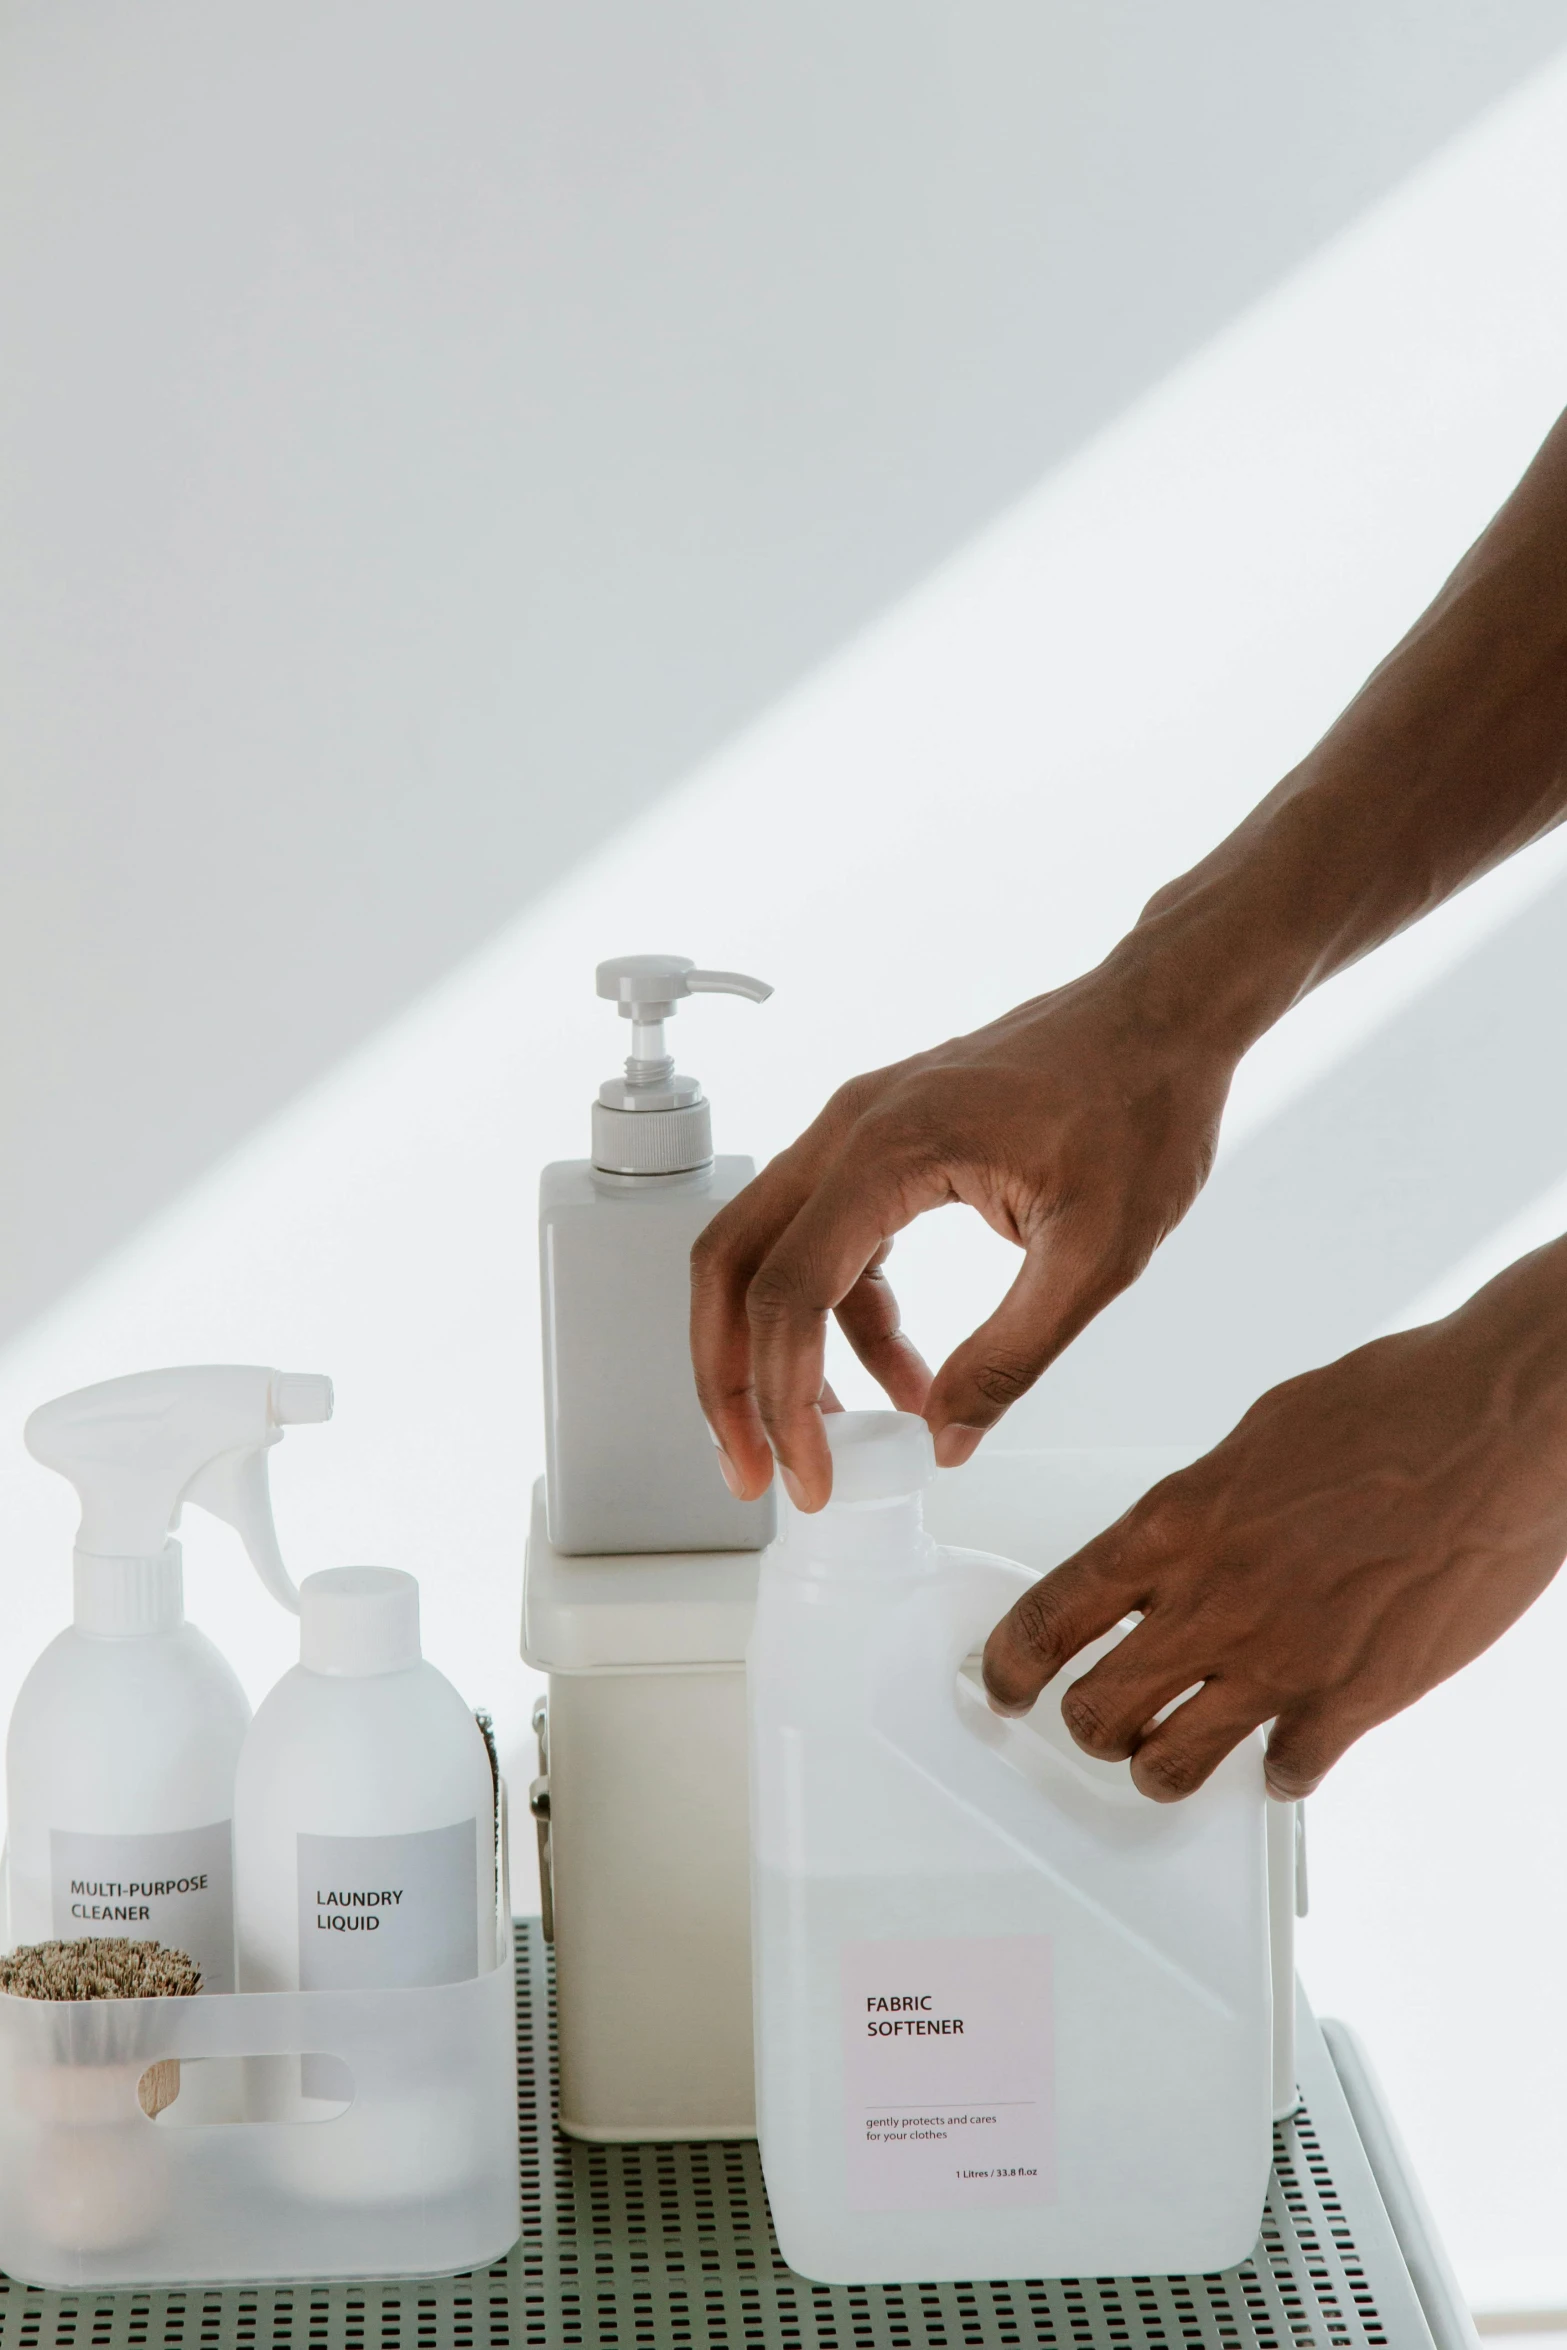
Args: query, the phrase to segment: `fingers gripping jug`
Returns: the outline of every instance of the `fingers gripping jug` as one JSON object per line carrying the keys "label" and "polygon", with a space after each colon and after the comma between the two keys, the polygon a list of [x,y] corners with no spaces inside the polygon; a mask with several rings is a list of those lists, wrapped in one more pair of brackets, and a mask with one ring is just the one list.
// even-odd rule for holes
{"label": "fingers gripping jug", "polygon": [[935,1476],[928,1430],[910,1414],[829,1414],[834,1499],[814,1517],[792,1511],[762,1565],[757,1621],[748,1653],[759,2138],[779,2243],[791,2265],[823,2282],[1209,2272],[1246,2258],[1259,2233],[1271,2151],[1271,2007],[1265,1821],[1260,1739],[1233,1753],[1198,1794],[1168,1807],[1143,1798],[1125,1766],[1096,1763],[1075,1747],[1060,1717],[1060,1695],[1120,1634],[1083,1652],[1020,1722],[990,1714],[968,1661],[1032,1575],[976,1552],[939,1549],[923,1531],[920,1492]]}

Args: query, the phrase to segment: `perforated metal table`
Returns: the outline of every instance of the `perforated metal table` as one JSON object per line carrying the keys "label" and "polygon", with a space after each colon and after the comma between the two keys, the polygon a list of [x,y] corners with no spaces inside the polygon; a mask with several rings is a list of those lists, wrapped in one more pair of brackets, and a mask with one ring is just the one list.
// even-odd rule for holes
{"label": "perforated metal table", "polygon": [[753,2143],[591,2147],[565,2140],[553,2126],[552,1958],[533,1919],[518,1936],[521,2235],[509,2257],[482,2272],[428,2280],[58,2294],[0,2280],[0,2350],[1012,2350],[1478,2350],[1372,2079],[1350,2035],[1301,2011],[1301,2112],[1276,2131],[1275,2166],[1260,2245],[1244,2267],[1209,2276],[840,2288],[810,2284],[783,2265],[773,2240],[757,2153]]}

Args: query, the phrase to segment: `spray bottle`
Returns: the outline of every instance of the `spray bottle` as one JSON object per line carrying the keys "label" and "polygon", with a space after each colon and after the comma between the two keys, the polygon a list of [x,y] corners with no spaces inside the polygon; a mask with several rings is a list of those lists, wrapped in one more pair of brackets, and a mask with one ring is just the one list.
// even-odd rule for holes
{"label": "spray bottle", "polygon": [[83,1508],[74,1554],[74,1622],[44,1650],[20,1688],[7,1738],[9,1938],[13,1944],[98,1936],[156,1940],[190,1955],[209,1993],[235,1989],[232,1822],[235,1769],[250,1710],[236,1676],[214,1645],[184,1617],[181,1548],[172,1538],[184,1502],[195,1503],[236,1528],[263,1584],[286,1609],[298,1613],[298,1595],[279,1554],[268,1494],[266,1454],[288,1424],[327,1421],[333,1397],[328,1378],[252,1367],[200,1366],[146,1372],[84,1388],[39,1407],[25,1425],[27,1449],[74,1484]]}

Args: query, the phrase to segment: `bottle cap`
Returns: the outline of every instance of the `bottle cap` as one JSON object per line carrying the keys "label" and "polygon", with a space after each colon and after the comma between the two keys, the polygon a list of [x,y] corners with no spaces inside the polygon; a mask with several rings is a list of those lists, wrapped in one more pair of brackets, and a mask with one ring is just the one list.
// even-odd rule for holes
{"label": "bottle cap", "polygon": [[934,1481],[936,1470],[932,1438],[925,1421],[914,1414],[890,1411],[854,1411],[824,1413],[824,1425],[832,1455],[833,1483],[830,1506],[889,1501],[915,1495]]}
{"label": "bottle cap", "polygon": [[101,1637],[133,1637],[173,1630],[183,1621],[182,1549],[179,1541],[169,1540],[159,1558],[110,1559],[76,1550],[73,1560],[73,1610],[75,1623],[79,1631]]}
{"label": "bottle cap", "polygon": [[320,1571],[305,1578],[300,1585],[300,1664],[310,1672],[348,1677],[366,1677],[411,1669],[421,1661],[418,1581],[404,1571],[376,1566],[349,1566]]}

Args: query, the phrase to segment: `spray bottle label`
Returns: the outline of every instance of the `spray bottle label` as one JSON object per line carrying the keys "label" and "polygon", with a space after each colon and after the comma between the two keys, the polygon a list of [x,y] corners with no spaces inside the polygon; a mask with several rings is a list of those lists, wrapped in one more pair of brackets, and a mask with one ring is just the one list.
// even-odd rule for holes
{"label": "spray bottle label", "polygon": [[53,1925],[57,1939],[106,1938],[154,1940],[191,1958],[201,1970],[203,1992],[228,1993],[235,1989],[231,1822],[226,1820],[191,1829],[136,1835],[95,1834],[53,1830],[50,1839]]}
{"label": "spray bottle label", "polygon": [[473,1818],[441,1828],[395,1835],[333,1836],[302,1834],[297,1838],[299,1979],[301,1990],[348,1988],[409,1988],[470,1979],[478,1973],[478,1839]]}
{"label": "spray bottle label", "polygon": [[851,2208],[860,2211],[936,2211],[1040,2205],[1055,2199],[1052,2076],[1051,1945],[1044,1936],[862,1941],[844,1948],[841,1964],[847,2178]]}

